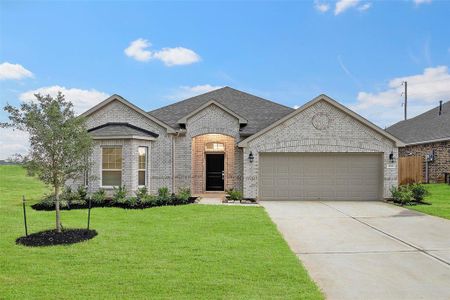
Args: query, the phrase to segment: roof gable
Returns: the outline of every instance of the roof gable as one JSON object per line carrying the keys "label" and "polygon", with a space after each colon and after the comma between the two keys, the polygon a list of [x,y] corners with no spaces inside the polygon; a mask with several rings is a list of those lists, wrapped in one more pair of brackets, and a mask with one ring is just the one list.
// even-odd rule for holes
{"label": "roof gable", "polygon": [[155,123],[166,129],[168,133],[175,133],[175,131],[172,127],[155,117],[147,113],[124,98],[119,95],[115,94],[105,100],[96,105],[80,115],[80,116],[84,117],[88,117],[88,116],[104,107],[110,103],[114,101],[117,101],[130,108],[133,110],[149,119]]}
{"label": "roof gable", "polygon": [[272,124],[249,137],[238,144],[239,147],[246,147],[249,142],[260,136],[293,117],[320,101],[324,101],[347,114],[373,130],[377,132],[381,135],[395,142],[397,146],[404,146],[403,142],[394,136],[390,134],[356,113],[326,95],[322,94],[308,102],[294,111],[280,119]]}
{"label": "roof gable", "polygon": [[231,110],[217,102],[218,101],[211,100],[201,106],[187,115],[178,120],[179,125],[180,124],[185,124],[189,118],[195,115],[204,109],[209,106],[214,105],[218,107],[226,112],[231,115],[237,118],[240,124],[247,124],[247,120]]}
{"label": "roof gable", "polygon": [[216,90],[181,101],[149,112],[149,114],[154,116],[176,129],[179,125],[179,121],[209,102],[214,101],[216,105],[220,105],[240,117],[242,121],[246,120],[247,124],[243,126],[240,132],[242,136],[249,136],[266,127],[294,110],[294,109],[247,93],[227,87]]}

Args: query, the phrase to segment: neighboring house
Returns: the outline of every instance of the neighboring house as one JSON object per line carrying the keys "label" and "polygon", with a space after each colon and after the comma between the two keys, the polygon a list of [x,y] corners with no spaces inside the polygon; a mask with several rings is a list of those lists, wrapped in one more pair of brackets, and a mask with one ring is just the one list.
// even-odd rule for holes
{"label": "neighboring house", "polygon": [[428,170],[429,182],[444,182],[444,172],[450,172],[450,100],[422,114],[410,119],[398,122],[385,130],[405,143],[405,147],[398,148],[400,157],[413,156],[420,156],[424,158],[423,171],[423,177],[426,182],[426,170],[425,166],[426,160],[424,156],[434,154],[432,160],[428,162]]}
{"label": "neighboring house", "polygon": [[147,186],[152,193],[165,186],[175,193],[180,187],[190,187],[194,195],[234,188],[241,190],[246,198],[289,200],[324,199],[347,200],[375,200],[390,196],[389,188],[397,183],[397,163],[398,147],[403,145],[401,141],[325,95],[321,95],[296,110],[231,88],[226,87],[148,112],[144,111],[116,94],[84,113],[89,130],[95,142],[91,175],[95,178],[88,183],[90,192],[102,188],[111,189],[115,186],[125,185],[129,191],[134,191],[140,186]]}

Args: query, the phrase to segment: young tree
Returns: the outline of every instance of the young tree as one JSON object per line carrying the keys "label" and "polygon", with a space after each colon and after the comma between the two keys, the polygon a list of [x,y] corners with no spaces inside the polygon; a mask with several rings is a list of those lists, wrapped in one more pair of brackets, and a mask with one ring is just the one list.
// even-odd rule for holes
{"label": "young tree", "polygon": [[55,99],[49,95],[45,96],[35,94],[36,100],[28,103],[23,103],[17,108],[7,104],[4,109],[9,115],[9,122],[0,123],[0,127],[10,127],[28,132],[30,136],[30,149],[24,164],[29,174],[38,176],[41,181],[52,186],[54,190],[56,218],[56,230],[61,233],[60,206],[59,201],[61,190],[67,180],[78,178],[89,168],[88,158],[91,153],[93,143],[91,137],[86,129],[84,118],[75,116],[72,103],[65,100],[64,96],[59,92]]}

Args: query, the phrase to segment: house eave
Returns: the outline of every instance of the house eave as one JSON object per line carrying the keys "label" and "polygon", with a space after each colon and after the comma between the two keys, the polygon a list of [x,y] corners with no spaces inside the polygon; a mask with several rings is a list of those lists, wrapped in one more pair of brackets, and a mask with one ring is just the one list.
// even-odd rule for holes
{"label": "house eave", "polygon": [[133,135],[128,135],[126,136],[93,136],[92,139],[95,140],[124,140],[131,139],[142,140],[153,141],[157,139],[153,137],[148,137]]}
{"label": "house eave", "polygon": [[450,141],[450,137],[445,137],[443,138],[435,139],[431,140],[416,142],[409,143],[405,143],[403,147],[407,146],[411,146],[425,144],[441,142]]}

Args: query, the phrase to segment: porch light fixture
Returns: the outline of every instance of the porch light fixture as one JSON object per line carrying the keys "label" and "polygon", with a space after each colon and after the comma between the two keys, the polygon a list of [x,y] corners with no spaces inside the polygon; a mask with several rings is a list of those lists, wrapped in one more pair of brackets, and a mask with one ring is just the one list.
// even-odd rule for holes
{"label": "porch light fixture", "polygon": [[251,151],[248,157],[250,163],[252,163],[254,160],[254,156],[252,152]]}
{"label": "porch light fixture", "polygon": [[389,155],[389,160],[391,163],[395,163],[393,162],[395,161],[393,151],[391,151],[391,153]]}

